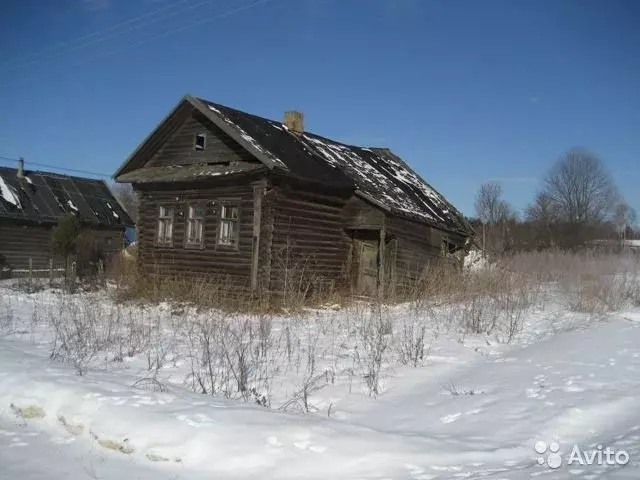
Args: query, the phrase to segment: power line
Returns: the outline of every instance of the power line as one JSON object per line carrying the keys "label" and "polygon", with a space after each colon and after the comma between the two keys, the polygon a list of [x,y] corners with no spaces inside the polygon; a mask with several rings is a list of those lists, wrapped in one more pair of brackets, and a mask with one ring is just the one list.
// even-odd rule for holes
{"label": "power line", "polygon": [[[50,58],[68,54],[94,44],[126,34],[146,27],[153,24],[212,2],[214,0],[203,0],[195,4],[191,4],[186,0],[182,0],[170,6],[174,6],[185,3],[189,6],[185,9],[179,9],[151,19],[146,22],[133,25],[128,29],[117,31],[119,27],[156,14],[163,9],[156,10],[127,21],[109,28],[101,32],[95,32],[70,42],[64,42],[55,46],[33,55],[32,59],[4,69],[4,72],[11,72],[33,64],[37,63],[38,59],[53,50],[47,57]],[[75,42],[86,37],[86,41],[73,45]],[[63,45],[70,45],[70,48],[62,48]]]}
{"label": "power line", "polygon": [[[187,0],[179,0],[178,2],[172,3],[138,16],[119,22],[104,29],[99,30],[65,41],[60,42],[36,52],[26,55],[24,59],[30,59],[43,56],[52,51],[58,50],[69,45],[103,34],[116,29],[120,27],[154,15],[162,11],[172,8],[177,5],[190,2]],[[10,60],[3,63],[0,67],[11,67],[13,62]]]}
{"label": "power line", "polygon": [[[84,170],[74,169],[52,165],[33,162],[28,162],[27,166],[31,165],[43,168],[48,168],[57,170],[96,176],[102,177],[111,178],[111,175],[102,173],[95,172]],[[3,163],[16,162],[18,161],[18,159],[2,156],[0,156],[0,159]]]}
{"label": "power line", "polygon": [[[75,66],[90,62],[93,60],[124,51],[128,49],[148,42],[175,34],[190,28],[199,26],[212,21],[230,16],[234,14],[275,0],[255,0],[255,1],[244,4],[213,16],[214,17],[205,18],[198,21],[187,24],[175,29],[166,31],[161,34],[141,39],[141,40],[127,44],[125,47],[111,50],[71,64],[69,66]],[[9,81],[4,83],[0,83],[1,88],[13,82]],[[38,74],[25,77],[21,79],[38,77]]]}

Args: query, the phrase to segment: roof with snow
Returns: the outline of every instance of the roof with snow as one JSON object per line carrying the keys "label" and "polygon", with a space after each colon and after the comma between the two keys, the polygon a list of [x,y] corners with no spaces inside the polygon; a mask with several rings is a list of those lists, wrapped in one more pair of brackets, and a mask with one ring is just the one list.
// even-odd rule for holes
{"label": "roof with snow", "polygon": [[[139,153],[146,147],[157,146],[158,139],[153,136],[171,122],[171,117],[187,102],[252,154],[267,168],[274,172],[342,188],[353,188],[356,194],[389,212],[438,227],[468,235],[474,232],[460,212],[401,159],[387,148],[363,147],[345,144],[308,132],[297,134],[290,132],[282,122],[271,120],[198,98],[187,96],[136,151],[115,174],[117,181],[176,181],[176,176],[183,180],[185,171],[179,172],[174,169],[166,172],[168,176],[163,179],[160,171],[154,172],[152,180],[143,171]],[[191,179],[205,176],[201,167]],[[242,171],[237,168],[232,170],[236,173]]]}
{"label": "roof with snow", "polygon": [[25,171],[24,178],[18,178],[17,169],[0,166],[0,219],[10,219],[44,223],[55,223],[59,217],[69,214],[76,215],[83,223],[109,227],[133,225],[133,222],[115,198],[104,181],[38,171]]}

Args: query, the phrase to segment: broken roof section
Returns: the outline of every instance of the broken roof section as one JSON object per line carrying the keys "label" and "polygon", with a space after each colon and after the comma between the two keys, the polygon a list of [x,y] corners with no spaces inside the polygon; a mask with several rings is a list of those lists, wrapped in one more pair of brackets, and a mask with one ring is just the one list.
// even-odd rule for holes
{"label": "broken roof section", "polygon": [[307,132],[300,134],[289,132],[282,123],[249,114],[201,99],[196,100],[206,105],[211,112],[221,119],[224,124],[236,129],[241,138],[247,141],[274,160],[274,171],[283,163],[288,174],[337,186],[345,186],[349,184],[355,188],[357,194],[390,212],[442,228],[469,235],[473,231],[462,214],[438,192],[396,155],[386,148],[367,148],[344,144]]}
{"label": "broken roof section", "polygon": [[133,222],[115,198],[104,181],[38,171],[26,171],[21,179],[16,168],[0,167],[0,218],[43,223],[55,223],[59,217],[69,214],[74,215],[84,223],[103,227],[133,226]]}

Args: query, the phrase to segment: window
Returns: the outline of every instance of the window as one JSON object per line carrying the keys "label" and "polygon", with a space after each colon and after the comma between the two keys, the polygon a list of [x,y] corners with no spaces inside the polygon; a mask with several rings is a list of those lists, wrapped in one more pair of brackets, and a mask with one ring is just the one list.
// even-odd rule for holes
{"label": "window", "polygon": [[453,243],[449,242],[448,238],[443,238],[441,244],[441,255],[444,256],[451,254],[453,254],[459,249],[457,245]]}
{"label": "window", "polygon": [[201,151],[205,149],[206,145],[206,134],[202,133],[200,133],[195,135],[194,144],[194,149],[198,151]]}
{"label": "window", "polygon": [[239,207],[237,205],[223,204],[221,207],[220,222],[218,238],[218,245],[236,247],[238,244],[239,227],[238,220]]}
{"label": "window", "polygon": [[173,208],[161,206],[159,208],[158,224],[157,237],[157,243],[160,245],[172,245],[173,229]]}
{"label": "window", "polygon": [[203,243],[203,234],[205,210],[203,206],[189,206],[188,212],[187,225],[186,244],[193,246],[201,246]]}

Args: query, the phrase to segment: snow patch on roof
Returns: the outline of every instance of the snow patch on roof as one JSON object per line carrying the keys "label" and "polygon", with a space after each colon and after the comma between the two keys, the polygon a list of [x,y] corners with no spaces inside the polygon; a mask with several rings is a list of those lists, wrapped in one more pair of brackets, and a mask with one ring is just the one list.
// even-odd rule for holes
{"label": "snow patch on roof", "polygon": [[106,204],[109,209],[111,210],[112,214],[115,219],[119,219],[120,217],[115,211],[112,206],[108,201]]}
{"label": "snow patch on roof", "polygon": [[208,105],[209,109],[216,113],[223,121],[234,128],[246,142],[252,146],[256,150],[266,156],[278,166],[287,170],[286,164],[271,152],[264,147],[235,123],[232,121],[218,109],[211,105]]}
{"label": "snow patch on roof", "polygon": [[17,192],[14,187],[10,185],[6,182],[2,176],[0,176],[0,196],[7,202],[11,204],[20,209],[21,207],[20,199]]}
{"label": "snow patch on roof", "polygon": [[[391,155],[383,155],[371,149],[344,145],[320,137],[304,134],[303,140],[309,142],[309,146],[328,163],[335,168],[342,170],[354,177],[360,190],[364,193],[370,195],[390,209],[403,212],[422,219],[433,222],[445,221],[444,216],[449,213],[449,209],[444,209],[445,203],[441,196],[433,191],[426,183],[403,164],[393,159]],[[426,196],[430,201],[419,200],[420,196]],[[408,191],[415,194],[409,196]]]}

